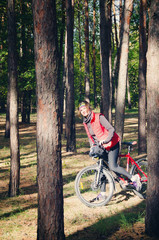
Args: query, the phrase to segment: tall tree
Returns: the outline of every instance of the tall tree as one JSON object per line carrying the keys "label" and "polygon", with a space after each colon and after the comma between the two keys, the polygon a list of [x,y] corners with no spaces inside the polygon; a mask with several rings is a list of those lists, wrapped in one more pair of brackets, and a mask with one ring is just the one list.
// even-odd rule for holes
{"label": "tall tree", "polygon": [[13,0],[8,0],[8,66],[9,78],[10,100],[10,108],[9,112],[10,120],[10,141],[11,163],[10,175],[9,192],[9,196],[13,197],[14,196],[18,194],[19,194],[20,172],[20,163],[19,142],[19,138],[18,117],[18,102],[17,81],[17,63],[16,42],[16,30],[15,9],[15,1]]}
{"label": "tall tree", "polygon": [[89,102],[90,100],[90,85],[89,68],[89,19],[88,4],[88,0],[85,0],[85,25],[84,29],[85,35],[85,100]]}
{"label": "tall tree", "polygon": [[131,109],[131,99],[130,90],[129,77],[127,72],[127,92],[128,104],[128,108]]}
{"label": "tall tree", "polygon": [[117,26],[116,19],[116,15],[115,4],[115,0],[112,1],[112,6],[114,21],[114,29],[115,33],[116,47],[118,48],[119,43],[118,38]]}
{"label": "tall tree", "polygon": [[107,4],[108,18],[108,37],[109,53],[109,69],[110,85],[110,89],[109,94],[110,98],[109,111],[109,118],[108,118],[111,123],[112,121],[112,53],[111,44],[112,22],[112,0],[109,0]]}
{"label": "tall tree", "polygon": [[[122,19],[123,5],[123,0],[119,0],[119,38],[120,36],[121,31]],[[124,0],[124,1],[125,1],[126,0]]]}
{"label": "tall tree", "polygon": [[97,103],[97,99],[96,84],[96,51],[95,44],[96,28],[96,0],[93,0],[93,61],[92,63],[93,67],[93,71],[94,87],[94,107],[96,107]]}
{"label": "tall tree", "polygon": [[146,31],[146,4],[147,0],[140,0],[140,18],[139,37],[139,106],[138,125],[138,154],[145,153],[147,148],[146,147],[147,143],[146,138],[146,54],[147,50]]}
{"label": "tall tree", "polygon": [[73,44],[73,36],[74,16],[74,1],[72,0],[66,0],[66,11],[67,21],[66,19],[67,25],[67,60],[66,89],[66,119],[65,123],[66,133],[66,138],[67,142],[66,151],[70,151],[72,152],[76,151],[75,131],[75,112],[74,93],[74,63]]}
{"label": "tall tree", "polygon": [[[26,11],[24,1],[20,0],[21,19],[21,43],[22,41],[21,54],[22,55],[21,58],[22,65],[23,71],[22,69],[23,73],[26,69],[26,61],[27,63],[26,54],[26,43],[25,30],[26,28],[24,18],[25,20],[25,15],[24,15]],[[27,104],[27,94],[26,90],[23,90],[22,93],[21,109],[22,121],[24,123],[26,123]],[[25,79],[23,78],[21,80],[24,87],[25,81]]]}
{"label": "tall tree", "polygon": [[82,50],[81,35],[81,22],[80,18],[81,12],[81,8],[80,1],[78,0],[78,24],[79,40],[79,56],[80,54],[79,59],[80,63],[79,64],[79,82],[80,80],[79,86],[80,90],[79,88],[80,92],[78,93],[80,93],[79,100],[81,103],[82,99]]}
{"label": "tall tree", "polygon": [[159,229],[158,225],[159,219],[159,183],[158,185],[159,179],[159,149],[158,145],[159,137],[159,78],[158,80],[159,72],[159,13],[159,0],[152,0],[150,7],[149,32],[148,42],[147,65],[147,136],[148,134],[147,141],[148,165],[148,180],[146,206],[146,233],[151,236],[155,236],[159,239]]}
{"label": "tall tree", "polygon": [[[61,5],[62,5],[61,7],[62,17],[61,15],[62,21],[61,19],[60,39],[59,49],[58,68],[58,80],[60,83],[61,88],[60,89],[60,97],[61,95],[60,102],[60,111],[61,127],[61,133],[63,133],[63,119],[64,103],[64,96],[65,82],[63,77],[65,73],[64,65],[62,64],[63,48],[64,41],[65,25],[65,0],[62,0]],[[63,74],[60,73],[62,72]]]}
{"label": "tall tree", "polygon": [[123,136],[124,126],[125,103],[126,93],[126,83],[128,67],[128,60],[129,40],[129,35],[130,21],[132,13],[133,5],[133,0],[125,0],[124,5],[123,20],[122,18],[123,23],[121,25],[121,40],[120,38],[121,50],[120,60],[119,71],[118,81],[117,98],[116,108],[115,123],[115,127],[117,132],[122,140]]}
{"label": "tall tree", "polygon": [[109,42],[110,44],[109,37],[109,27],[110,21],[109,23],[108,1],[106,0],[100,0],[100,39],[101,51],[100,49],[101,55],[101,111],[105,116],[108,120],[109,119],[109,115],[110,95],[110,80],[109,61],[109,53],[110,47]]}
{"label": "tall tree", "polygon": [[[117,51],[114,61],[113,65],[112,74],[112,104],[115,108],[116,104],[117,92],[117,85],[119,69],[120,55],[120,46],[119,42],[118,35],[120,36],[121,17],[122,9],[122,0],[118,0],[120,1],[119,4],[120,5],[119,8],[120,19],[119,24],[119,30],[117,33],[116,19],[115,4],[114,0],[113,3],[113,9],[114,17],[115,33],[116,45]],[[118,33],[119,32],[119,35]]]}
{"label": "tall tree", "polygon": [[7,97],[7,103],[6,114],[6,118],[5,133],[5,137],[8,138],[10,137],[10,121],[9,116],[10,102],[10,82],[8,77],[8,82]]}
{"label": "tall tree", "polygon": [[64,239],[63,201],[63,186],[62,177],[61,154],[61,140],[60,125],[59,96],[58,73],[58,57],[57,34],[56,11],[56,7],[55,0],[49,1],[51,0],[42,1],[44,0],[33,0],[34,31],[34,41],[35,61],[37,88],[37,158],[38,164],[37,168],[38,184],[38,222],[37,239],[47,240],[50,239],[60,240]]}

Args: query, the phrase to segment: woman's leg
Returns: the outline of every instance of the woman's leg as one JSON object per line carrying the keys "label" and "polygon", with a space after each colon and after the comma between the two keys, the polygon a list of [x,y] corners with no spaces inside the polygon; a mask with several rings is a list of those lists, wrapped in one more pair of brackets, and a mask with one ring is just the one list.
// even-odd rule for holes
{"label": "woman's leg", "polygon": [[119,151],[119,143],[117,144],[110,150],[108,154],[108,158],[109,168],[113,171],[117,173],[121,174],[127,177],[131,180],[132,176],[132,175],[127,172],[124,168],[119,166],[117,163]]}

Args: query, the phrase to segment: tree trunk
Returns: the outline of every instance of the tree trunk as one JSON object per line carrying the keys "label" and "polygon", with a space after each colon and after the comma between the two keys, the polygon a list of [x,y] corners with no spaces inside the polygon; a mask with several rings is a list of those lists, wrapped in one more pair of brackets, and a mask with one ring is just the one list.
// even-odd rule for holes
{"label": "tree trunk", "polygon": [[110,48],[109,43],[109,21],[108,17],[109,17],[108,11],[107,0],[100,0],[100,35],[101,47],[100,51],[101,61],[101,111],[109,121],[109,113],[110,95],[110,82],[109,63],[109,52]]}
{"label": "tree trunk", "polygon": [[71,0],[66,0],[66,4],[67,24],[67,64],[66,93],[66,122],[65,120],[66,134],[67,143],[66,150],[68,152],[74,152],[76,151],[76,147],[75,128],[75,112],[74,93],[74,65],[73,46],[73,35],[74,15],[74,8],[73,4]]}
{"label": "tree trunk", "polygon": [[118,37],[117,26],[116,21],[116,17],[115,4],[114,0],[113,0],[112,4],[113,8],[114,22],[115,33],[116,47],[117,49],[119,45]]}
{"label": "tree trunk", "polygon": [[61,5],[62,13],[62,19],[60,32],[60,36],[59,53],[58,70],[58,80],[60,83],[60,112],[61,128],[61,133],[63,133],[63,119],[64,103],[64,85],[65,87],[63,80],[63,74],[61,74],[61,72],[64,73],[64,65],[62,64],[63,48],[64,41],[65,25],[65,0],[62,0],[62,7]]}
{"label": "tree trunk", "polygon": [[88,5],[88,0],[85,0],[85,30],[84,28],[85,36],[85,100],[89,102],[90,100],[90,85],[89,68],[89,22],[88,18],[89,20]]}
{"label": "tree trunk", "polygon": [[146,0],[140,0],[140,16],[139,41],[139,102],[138,129],[138,152],[139,154],[146,153],[146,148],[147,150],[146,144],[147,146],[146,135],[146,54],[147,50],[146,33]]}
{"label": "tree trunk", "polygon": [[158,80],[159,74],[159,15],[159,0],[152,0],[150,8],[149,31],[148,43],[147,64],[147,136],[147,142],[148,164],[148,184],[147,188],[146,211],[146,220],[145,218],[146,227],[145,225],[146,232],[149,236],[153,236],[159,239],[159,225],[158,227],[159,219],[159,173],[159,149],[158,145],[159,139],[159,78]]}
{"label": "tree trunk", "polygon": [[117,84],[118,73],[119,67],[119,45],[118,34],[117,30],[116,17],[115,4],[114,0],[113,1],[112,5],[113,7],[114,22],[115,32],[116,47],[117,51],[114,61],[114,65],[112,71],[112,78],[111,76],[112,80],[112,105],[114,108],[116,104],[116,100]]}
{"label": "tree trunk", "polygon": [[112,0],[110,0],[107,5],[108,11],[108,35],[109,51],[109,69],[110,85],[110,89],[109,94],[110,98],[109,111],[109,118],[108,118],[110,123],[112,123],[112,54],[111,43],[112,23],[112,14],[111,16],[112,8]]}
{"label": "tree trunk", "polygon": [[57,34],[56,11],[56,5],[54,1],[33,0],[34,33],[35,68],[36,72],[37,88],[37,159],[38,163],[37,165],[38,187],[38,220],[37,239],[46,240],[50,239],[59,240],[63,240],[64,238],[63,200],[63,186],[62,177],[61,154],[61,144],[60,121],[60,113],[59,109],[60,103],[59,97],[58,74],[58,57]]}
{"label": "tree trunk", "polygon": [[93,64],[92,62],[93,68],[93,78],[94,82],[93,80],[94,84],[94,108],[96,108],[97,104],[97,98],[96,83],[96,54],[95,43],[96,27],[96,0],[93,0]]}
{"label": "tree trunk", "polygon": [[113,85],[112,94],[112,104],[115,108],[116,107],[117,91],[117,87],[118,83],[117,85],[118,79],[119,70],[120,56],[120,46],[117,50],[117,53],[114,60],[114,64],[112,72],[112,81]]}
{"label": "tree trunk", "polygon": [[[64,69],[63,76],[64,92],[64,102],[63,104],[64,108],[63,112],[65,113],[65,119],[67,119],[66,113],[67,115],[66,108],[66,97],[67,99],[66,93],[67,95],[66,86],[66,79],[67,81],[68,82],[67,78],[68,80],[68,71],[67,64],[68,66],[67,51],[67,30],[66,28],[65,34],[65,38],[64,53]],[[65,131],[65,136],[66,134],[66,129]]]}
{"label": "tree trunk", "polygon": [[20,172],[20,166],[19,145],[19,139],[18,118],[18,103],[17,82],[17,63],[16,42],[16,31],[15,10],[15,1],[13,0],[8,0],[8,67],[10,87],[10,108],[9,112],[10,120],[10,141],[11,163],[10,175],[9,192],[9,196],[11,197],[15,196],[19,194]]}
{"label": "tree trunk", "polygon": [[80,80],[79,87],[79,93],[80,91],[79,102],[83,101],[82,100],[82,93],[83,95],[82,86],[82,51],[81,36],[81,28],[80,13],[81,15],[80,1],[78,0],[78,23],[79,39],[79,52],[80,56],[79,61],[80,61],[79,66],[80,64],[79,75],[79,82]]}
{"label": "tree trunk", "polygon": [[128,108],[131,109],[131,99],[130,90],[129,77],[127,73],[127,90],[128,104]]}
{"label": "tree trunk", "polygon": [[5,137],[8,138],[10,137],[10,122],[9,118],[10,104],[10,86],[9,88],[10,83],[9,82],[9,77],[8,79],[8,84],[7,99],[7,105],[6,114],[6,118],[5,133]]}
{"label": "tree trunk", "polygon": [[[123,13],[122,15],[123,11],[123,0],[119,0],[119,6],[120,4],[119,9],[120,7],[119,16],[119,38],[121,38],[121,29],[122,21],[122,17]],[[125,0],[124,1],[125,3]]]}
{"label": "tree trunk", "polygon": [[125,107],[126,87],[126,83],[128,67],[128,60],[129,40],[129,32],[130,22],[133,6],[133,0],[125,0],[124,7],[124,12],[123,23],[121,26],[121,41],[120,39],[121,49],[120,61],[119,72],[118,82],[117,97],[116,111],[115,120],[115,127],[117,132],[122,140],[123,136],[124,128],[124,121]]}
{"label": "tree trunk", "polygon": [[[21,53],[22,55],[21,60],[22,70],[24,73],[27,69],[26,64],[27,60],[26,51],[26,38],[25,34],[26,26],[24,19],[24,15],[26,11],[26,7],[25,6],[24,1],[20,0],[21,19],[21,38],[22,44]],[[27,91],[23,89],[22,90],[22,104],[21,109],[22,123],[26,123],[27,121],[27,100],[28,102],[27,95]],[[25,78],[23,78],[21,79],[23,87],[25,86]]]}

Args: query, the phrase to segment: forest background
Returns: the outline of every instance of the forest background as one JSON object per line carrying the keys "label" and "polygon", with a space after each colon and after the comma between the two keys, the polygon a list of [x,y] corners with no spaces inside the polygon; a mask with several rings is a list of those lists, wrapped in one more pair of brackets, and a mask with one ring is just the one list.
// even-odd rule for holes
{"label": "forest background", "polygon": [[[22,123],[30,123],[30,114],[35,111],[38,106],[40,111],[42,106],[48,107],[48,100],[53,103],[53,112],[57,112],[60,116],[60,129],[55,127],[59,124],[58,119],[53,119],[53,125],[45,118],[44,113],[50,114],[44,111],[41,119],[37,118],[38,127],[37,138],[37,153],[39,150],[39,166],[43,162],[44,169],[49,162],[53,164],[54,169],[59,169],[57,178],[61,186],[60,153],[60,141],[57,137],[63,130],[62,126],[64,115],[65,125],[66,152],[76,152],[75,109],[82,100],[87,99],[94,108],[99,107],[101,112],[112,122],[112,113],[115,108],[115,127],[122,140],[124,132],[124,124],[125,106],[138,108],[138,153],[145,153],[147,149],[146,122],[148,118],[148,140],[149,154],[152,158],[148,161],[153,166],[158,165],[156,157],[158,153],[151,143],[156,144],[157,134],[149,134],[151,129],[158,129],[158,112],[154,117],[154,106],[153,101],[159,93],[154,89],[153,78],[148,77],[148,110],[146,106],[146,70],[149,77],[152,60],[150,51],[147,65],[146,58],[148,40],[152,36],[156,39],[158,29],[155,20],[152,16],[159,16],[156,1],[131,1],[87,1],[66,1],[66,10],[64,1],[52,1],[52,5],[48,2],[33,0],[33,7],[31,1],[14,1],[8,0],[8,6],[6,1],[1,1],[0,14],[1,18],[0,35],[1,39],[0,110],[6,113],[5,135],[7,139],[10,135],[11,163],[9,193],[12,197],[19,193],[20,159],[18,132],[17,108],[21,116]],[[152,228],[154,213],[150,207],[153,196],[158,197],[149,189],[149,194],[147,212],[147,231],[157,233],[157,228]],[[52,50],[52,71],[49,73],[46,67],[49,61],[45,62],[50,49]],[[38,48],[46,39],[48,44],[42,51],[41,57],[42,61],[38,62]],[[40,227],[48,219],[41,219],[39,214],[38,223],[38,238],[44,234]],[[46,184],[50,181],[52,174],[49,178],[38,175],[39,187],[40,182]],[[55,147],[49,154],[54,156],[46,161],[44,155],[51,145]],[[60,223],[55,232],[59,232],[58,227],[63,228],[62,211],[59,219]],[[42,129],[42,119],[46,120],[48,129]],[[48,137],[48,149],[43,142],[43,136]],[[61,189],[57,198],[62,209]],[[39,204],[39,213],[43,210],[44,202]],[[45,12],[42,19],[40,14],[41,8]],[[39,97],[45,102],[44,106],[40,104]],[[53,182],[54,192],[58,184]],[[53,93],[53,100],[50,96],[50,88]],[[44,145],[44,153],[39,149]],[[42,31],[37,34],[39,25]],[[149,172],[154,171],[156,168],[150,168]],[[59,238],[63,239],[63,230]],[[43,25],[41,20],[49,23]],[[157,183],[157,178],[154,177],[153,181]],[[154,52],[158,50],[154,44]],[[49,187],[42,192],[47,193]],[[41,68],[41,78],[38,77]],[[156,68],[152,69],[157,75]],[[58,102],[58,93],[60,97],[60,102]],[[45,215],[49,217],[49,210]],[[159,89],[156,80],[156,89]],[[50,39],[54,39],[50,45]],[[149,41],[151,47],[153,41]],[[47,83],[45,89],[43,83]],[[55,213],[60,210],[56,208]]]}
{"label": "forest background", "polygon": [[[18,62],[18,81],[19,103],[20,111],[28,111],[24,108],[29,108],[30,102],[31,100],[31,111],[35,110],[36,106],[36,94],[35,90],[36,86],[35,74],[34,57],[33,21],[32,10],[32,5],[31,1],[16,1],[15,5],[16,17],[17,40]],[[85,94],[84,80],[85,78],[85,66],[84,62],[85,44],[84,26],[85,22],[83,2],[75,2],[74,15],[74,61],[75,103],[77,108],[80,101],[84,100]],[[93,61],[93,2],[89,1],[89,48],[90,90],[90,101],[93,106],[99,105],[101,98],[101,76],[100,53],[100,21],[99,2],[97,2],[94,10],[96,15],[95,35],[96,71],[96,88],[94,93]],[[139,91],[138,84],[139,58],[139,5],[137,0],[136,4],[134,1],[134,8],[130,26],[129,51],[128,73],[130,85],[130,89],[129,89],[131,100],[131,107],[138,107],[138,95]],[[0,34],[1,36],[1,51],[0,94],[0,107],[2,113],[6,110],[7,97],[8,77],[7,78],[8,70],[8,50],[7,13],[7,1],[1,1],[0,15],[1,15],[1,30]],[[63,14],[62,9],[62,1],[57,2],[57,13],[58,35],[58,42],[60,43],[61,34],[64,30],[64,25],[62,21]],[[117,44],[115,38],[115,24],[113,20],[111,36],[112,42],[112,63],[113,65],[117,50]],[[120,8],[119,1],[115,1],[114,6],[116,10],[116,15],[113,15],[112,18],[116,17],[117,21],[116,26],[119,33],[120,15]],[[22,122],[29,121],[25,116]],[[61,75],[63,75],[63,65],[62,63],[61,71]],[[94,99],[94,94],[96,95],[96,102]],[[81,35],[79,40],[79,30]],[[63,40],[63,49],[64,47],[64,38]],[[126,101],[127,107],[128,105],[128,101]],[[147,20],[147,27],[148,25],[148,18]],[[78,25],[80,20],[80,26]],[[81,59],[79,58],[81,53]]]}

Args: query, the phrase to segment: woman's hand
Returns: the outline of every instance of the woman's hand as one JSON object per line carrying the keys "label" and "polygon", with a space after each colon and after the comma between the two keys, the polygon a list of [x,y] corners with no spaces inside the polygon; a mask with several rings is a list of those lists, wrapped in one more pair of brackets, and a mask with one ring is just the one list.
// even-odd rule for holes
{"label": "woman's hand", "polygon": [[105,142],[105,140],[102,140],[98,142],[100,143],[98,144],[103,145]]}

